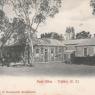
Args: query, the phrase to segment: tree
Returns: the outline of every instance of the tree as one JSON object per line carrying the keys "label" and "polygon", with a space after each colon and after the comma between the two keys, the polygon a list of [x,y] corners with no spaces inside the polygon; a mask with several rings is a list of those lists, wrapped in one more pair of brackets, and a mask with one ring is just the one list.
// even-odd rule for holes
{"label": "tree", "polygon": [[92,6],[93,10],[92,14],[94,14],[95,16],[95,0],[91,0],[90,2],[90,6]]}
{"label": "tree", "polygon": [[1,32],[4,28],[4,24],[5,14],[1,9],[0,12],[0,30]]}
{"label": "tree", "polygon": [[74,27],[71,27],[72,34],[71,39],[75,39],[75,31]]}
{"label": "tree", "polygon": [[67,27],[65,32],[66,40],[71,40],[75,39],[75,31],[74,27]]}
{"label": "tree", "polygon": [[61,0],[3,0],[5,1],[13,7],[13,11],[15,12],[18,17],[24,19],[24,21],[26,25],[26,32],[28,36],[27,39],[29,46],[30,53],[29,57],[30,61],[29,63],[33,62],[34,61],[30,59],[33,59],[33,44],[32,42],[33,38],[31,41],[31,34],[35,33],[35,32],[38,28],[38,27],[41,23],[46,21],[47,17],[54,17],[56,13],[57,14],[59,11],[60,6],[61,8],[61,2],[62,4]]}
{"label": "tree", "polygon": [[41,34],[41,38],[50,38],[60,40],[64,40],[64,38],[62,34],[60,34],[53,32],[49,32],[51,33],[45,33]]}
{"label": "tree", "polygon": [[91,38],[91,36],[90,32],[83,31],[76,34],[76,39],[82,39]]}
{"label": "tree", "polygon": [[16,41],[17,40],[22,43],[25,43],[26,40],[25,29],[26,26],[24,20],[23,19],[15,18],[14,17],[12,24],[13,29],[16,29],[14,31],[16,32],[13,32],[12,36],[15,40]]}
{"label": "tree", "polygon": [[1,47],[0,45],[1,49],[3,47],[10,36],[11,32],[10,30],[11,28],[11,23],[10,25],[9,20],[6,16],[4,12],[5,11],[0,10],[0,33],[3,34],[1,38],[0,38],[2,42]]}

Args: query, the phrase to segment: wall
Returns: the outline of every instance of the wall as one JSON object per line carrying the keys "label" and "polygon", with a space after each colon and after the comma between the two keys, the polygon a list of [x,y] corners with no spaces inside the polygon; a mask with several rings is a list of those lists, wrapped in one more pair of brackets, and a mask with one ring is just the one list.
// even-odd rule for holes
{"label": "wall", "polygon": [[37,62],[62,62],[63,60],[63,47],[59,46],[42,46],[38,45],[40,46],[34,46],[34,61]]}
{"label": "wall", "polygon": [[88,56],[94,56],[95,54],[94,50],[95,51],[94,47],[95,49],[95,46],[77,46],[76,49],[75,56],[82,57],[84,57],[84,48],[87,48]]}

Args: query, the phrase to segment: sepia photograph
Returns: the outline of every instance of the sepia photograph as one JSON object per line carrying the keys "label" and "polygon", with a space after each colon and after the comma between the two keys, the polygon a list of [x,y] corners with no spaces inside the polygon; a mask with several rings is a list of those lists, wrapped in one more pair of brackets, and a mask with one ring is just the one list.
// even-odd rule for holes
{"label": "sepia photograph", "polygon": [[95,0],[0,0],[0,95],[95,95],[95,90],[94,92],[95,87],[94,82],[95,84]]}
{"label": "sepia photograph", "polygon": [[95,0],[0,0],[0,75],[17,76],[39,76],[43,75],[48,76],[95,76]]}

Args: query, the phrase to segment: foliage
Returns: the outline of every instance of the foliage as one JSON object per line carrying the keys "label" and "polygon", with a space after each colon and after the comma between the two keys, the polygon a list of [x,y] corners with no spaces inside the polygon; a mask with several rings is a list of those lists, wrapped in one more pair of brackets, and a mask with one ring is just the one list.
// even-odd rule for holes
{"label": "foliage", "polygon": [[2,44],[3,45],[10,39],[14,38],[16,42],[16,39],[20,40],[18,41],[23,40],[24,42],[25,38],[25,33],[24,35],[25,31],[25,26],[26,26],[23,20],[23,19],[14,18],[12,23],[10,23],[8,19],[5,15],[5,14],[1,9],[0,12],[0,32],[3,34],[1,38]]}
{"label": "foliage", "polygon": [[[26,31],[28,34],[28,38],[30,41],[30,35],[31,33],[29,32],[35,32],[40,24],[41,23],[47,20],[45,19],[48,17],[54,17],[55,14],[58,13],[59,9],[61,6],[61,0],[0,0],[0,3],[3,7],[6,3],[7,4],[10,6],[11,4],[11,9],[12,7],[14,12],[15,10],[15,12],[18,17],[19,18],[24,20],[23,22],[25,23],[27,27],[26,27]],[[23,32],[23,28],[24,30],[25,28],[22,27],[20,23],[23,23],[20,21],[18,26],[14,25],[17,27],[19,26],[20,30],[19,28],[18,31],[21,31]],[[1,12],[0,15],[1,13],[0,19],[1,19],[0,23],[3,23],[2,20],[3,15],[5,15],[5,13],[1,11],[0,12]],[[11,29],[10,33],[12,31],[14,30],[14,27],[9,24],[9,21],[8,23],[8,28],[12,28]],[[14,20],[16,20],[16,18],[14,18],[13,21],[13,23],[15,23]],[[18,32],[20,33],[22,32]],[[8,32],[7,34],[9,34]],[[7,22],[7,19],[6,20]],[[13,27],[13,30],[12,29]]]}
{"label": "foliage", "polygon": [[74,27],[67,27],[66,30],[65,34],[66,36],[67,41],[68,40],[73,39],[75,39],[75,31]]}
{"label": "foliage", "polygon": [[76,39],[80,39],[91,38],[91,36],[90,32],[83,31],[76,34]]}
{"label": "foliage", "polygon": [[[14,9],[13,10],[15,13],[17,17],[18,18],[22,19],[18,21],[15,17],[12,24],[12,26],[10,23],[4,35],[3,39],[2,41],[4,45],[6,42],[12,35],[13,34],[15,33],[16,34],[15,36],[16,38],[16,35],[23,34],[26,32],[27,36],[28,34],[27,38],[27,41],[29,46],[28,50],[26,50],[25,49],[26,55],[29,50],[28,57],[28,61],[30,61],[30,62],[27,63],[30,63],[31,62],[31,59],[33,59],[33,43],[31,38],[31,34],[35,33],[38,28],[39,25],[47,20],[47,17],[54,17],[56,13],[57,14],[59,11],[60,6],[61,8],[61,2],[62,4],[61,0],[3,0],[4,2],[5,3],[1,6],[4,6],[4,4],[10,5],[8,6]],[[24,26],[25,23],[25,28]]]}
{"label": "foliage", "polygon": [[7,38],[8,34],[7,36],[8,32],[7,34],[8,31],[6,30],[8,30],[10,25],[9,20],[6,16],[4,12],[5,11],[0,10],[0,33],[4,35],[0,36],[3,38],[1,39],[4,43],[5,38]]}
{"label": "foliage", "polygon": [[64,39],[62,34],[58,35],[60,34],[53,32],[49,33],[47,33],[41,34],[41,38],[50,38],[59,40],[63,40]]}
{"label": "foliage", "polygon": [[91,0],[90,2],[90,6],[92,6],[93,10],[92,14],[94,14],[95,16],[95,0]]}
{"label": "foliage", "polygon": [[12,24],[12,25],[14,32],[12,35],[12,37],[16,40],[23,42],[25,42],[26,38],[25,31],[26,25],[23,19],[15,18],[14,17]]}
{"label": "foliage", "polygon": [[3,25],[4,25],[5,14],[1,9],[0,12],[0,31],[1,29],[1,32],[4,27]]}
{"label": "foliage", "polygon": [[[33,29],[33,24],[35,27],[35,24],[37,28],[39,24],[43,22],[48,18],[46,17],[55,17],[53,16],[59,12],[59,9],[61,6],[62,1],[60,0],[7,0],[8,4],[11,4],[13,7],[14,12],[15,10],[16,15],[24,19],[25,23],[27,23],[27,24],[32,26]],[[35,29],[37,29],[36,27]]]}

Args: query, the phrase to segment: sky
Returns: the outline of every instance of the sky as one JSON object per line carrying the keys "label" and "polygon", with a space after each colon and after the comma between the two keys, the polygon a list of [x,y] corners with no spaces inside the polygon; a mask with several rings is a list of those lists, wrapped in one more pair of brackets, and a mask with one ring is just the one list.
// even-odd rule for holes
{"label": "sky", "polygon": [[41,25],[39,29],[38,29],[39,31],[38,36],[40,33],[49,32],[55,32],[64,34],[67,26],[68,28],[69,26],[72,27],[72,25],[75,29],[75,31],[76,33],[84,30],[87,31],[91,32],[91,34],[95,33],[95,16],[92,15],[92,8],[89,3],[90,3],[90,0],[64,0],[63,6],[59,14],[56,15],[55,18],[51,19],[48,19],[46,24],[45,25]]}
{"label": "sky", "polygon": [[[63,0],[62,8],[61,8],[59,13],[53,18],[48,18],[45,24],[41,24],[39,28],[38,29],[38,37],[41,33],[50,32],[56,32],[60,34],[64,34],[66,29],[66,27],[74,27],[75,29],[75,31],[76,33],[84,30],[87,31],[91,32],[92,34],[95,33],[95,16],[93,15],[92,14],[92,8],[89,3],[90,3],[90,0]],[[7,15],[13,17],[11,10],[12,9],[8,9],[7,7],[6,11]]]}

